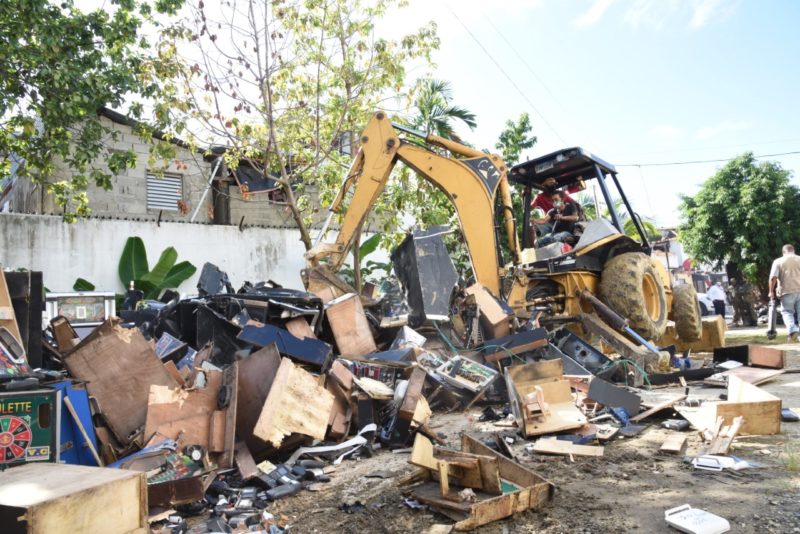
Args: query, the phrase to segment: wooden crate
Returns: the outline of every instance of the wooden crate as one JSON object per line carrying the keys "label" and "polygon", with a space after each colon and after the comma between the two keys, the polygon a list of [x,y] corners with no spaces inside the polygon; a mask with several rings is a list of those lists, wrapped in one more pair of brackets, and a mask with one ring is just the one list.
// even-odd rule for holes
{"label": "wooden crate", "polygon": [[117,469],[91,467],[63,464],[30,464],[9,469],[0,474],[0,527],[5,534],[50,534],[58,532],[131,533],[147,533],[147,488],[144,473]]}

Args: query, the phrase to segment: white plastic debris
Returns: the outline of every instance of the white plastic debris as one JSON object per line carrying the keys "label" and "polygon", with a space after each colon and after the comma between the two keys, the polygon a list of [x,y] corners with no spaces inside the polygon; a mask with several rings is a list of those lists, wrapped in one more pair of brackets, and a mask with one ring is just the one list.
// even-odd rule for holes
{"label": "white plastic debris", "polygon": [[721,534],[730,531],[730,524],[726,519],[711,513],[699,509],[693,508],[688,504],[687,504],[665,511],[665,519],[667,524],[680,531],[689,534]]}

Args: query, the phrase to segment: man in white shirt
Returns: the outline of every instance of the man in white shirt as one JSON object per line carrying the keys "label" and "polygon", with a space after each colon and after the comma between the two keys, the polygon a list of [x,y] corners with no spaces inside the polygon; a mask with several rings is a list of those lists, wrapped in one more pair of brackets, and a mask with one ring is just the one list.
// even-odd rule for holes
{"label": "man in white shirt", "polygon": [[783,319],[788,331],[789,342],[797,340],[800,329],[798,325],[798,317],[800,317],[800,257],[796,256],[793,245],[783,245],[782,256],[773,262],[769,279],[769,298],[774,299],[776,294],[780,297]]}
{"label": "man in white shirt", "polygon": [[706,295],[713,301],[715,314],[720,315],[725,318],[726,296],[725,292],[719,281],[708,289]]}

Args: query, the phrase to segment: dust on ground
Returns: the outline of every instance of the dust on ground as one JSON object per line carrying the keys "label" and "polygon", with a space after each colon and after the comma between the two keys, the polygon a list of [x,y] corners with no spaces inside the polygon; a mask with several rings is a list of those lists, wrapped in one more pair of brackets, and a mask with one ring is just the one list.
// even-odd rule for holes
{"label": "dust on ground", "polygon": [[[589,458],[534,455],[525,451],[527,441],[519,438],[511,447],[518,461],[553,483],[557,489],[553,502],[541,510],[522,513],[475,530],[480,533],[546,533],[675,532],[664,522],[664,511],[686,503],[729,519],[733,533],[800,533],[800,423],[782,423],[779,435],[737,438],[730,453],[761,467],[730,473],[696,471],[680,457],[660,455],[657,450],[671,431],[661,428],[659,422],[672,414],[665,410],[659,418],[648,418],[649,427],[637,437],[617,439],[606,446],[603,458]],[[378,450],[374,457],[343,461],[321,492],[306,492],[274,503],[268,511],[287,516],[293,533],[391,533],[424,532],[434,524],[453,524],[449,519],[429,510],[414,510],[403,504],[404,490],[398,487],[397,479],[412,470],[407,454]],[[446,439],[449,447],[458,449],[462,430],[476,437],[489,437],[492,432],[512,433],[508,428],[477,422],[480,410],[476,408],[469,413],[434,414],[430,425]],[[800,375],[787,373],[761,387],[782,399],[784,408],[800,409]],[[688,456],[699,453],[703,444],[695,431],[688,431]],[[792,349],[785,367],[800,368],[800,345],[776,347]],[[717,395],[725,389],[691,386],[691,394]],[[342,505],[363,505],[351,506],[347,514]]]}

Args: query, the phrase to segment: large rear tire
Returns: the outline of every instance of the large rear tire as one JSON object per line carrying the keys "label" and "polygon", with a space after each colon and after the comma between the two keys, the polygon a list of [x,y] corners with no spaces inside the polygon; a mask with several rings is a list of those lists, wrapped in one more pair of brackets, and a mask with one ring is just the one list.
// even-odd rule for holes
{"label": "large rear tire", "polygon": [[620,254],[606,263],[601,277],[600,288],[600,298],[617,313],[628,320],[631,328],[648,340],[660,339],[666,329],[667,315],[666,295],[653,259],[642,252]]}
{"label": "large rear tire", "polygon": [[702,326],[700,305],[698,301],[696,291],[692,285],[687,284],[673,286],[672,316],[675,323],[677,334],[682,341],[690,342],[699,340],[702,336]]}

